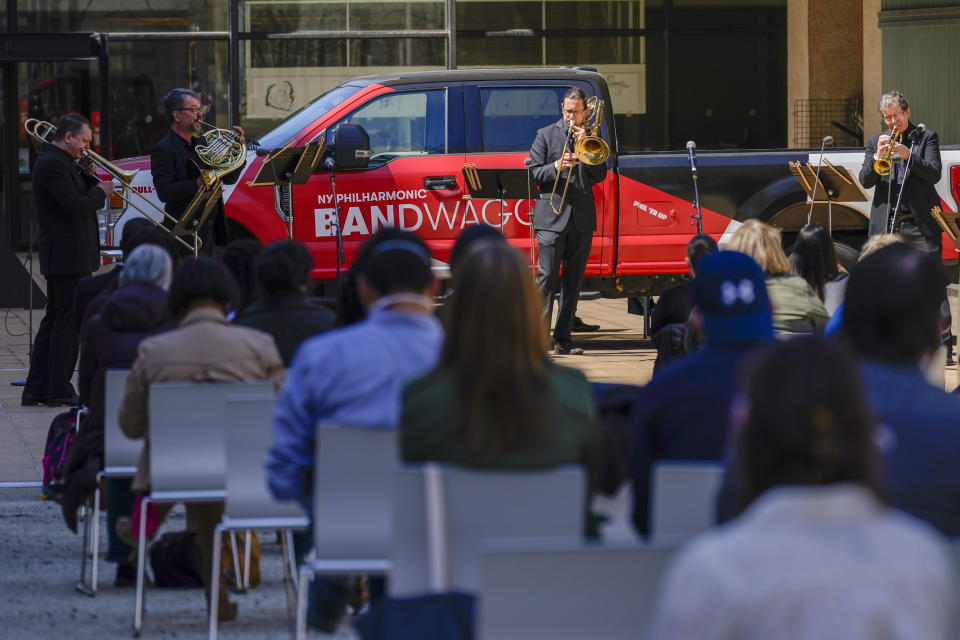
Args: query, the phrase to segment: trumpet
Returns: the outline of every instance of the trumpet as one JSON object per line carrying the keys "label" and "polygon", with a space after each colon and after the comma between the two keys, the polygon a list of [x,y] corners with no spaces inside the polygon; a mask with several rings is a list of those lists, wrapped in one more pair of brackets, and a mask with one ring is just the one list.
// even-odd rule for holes
{"label": "trumpet", "polygon": [[891,135],[888,141],[887,147],[883,154],[878,156],[873,165],[874,171],[881,176],[888,176],[891,172],[891,159],[893,147],[902,142],[903,137],[902,132],[897,131],[895,126],[891,131]]}
{"label": "trumpet", "polygon": [[[586,135],[575,143],[573,151],[579,161],[589,165],[599,165],[605,163],[609,156],[609,145],[599,136],[600,128],[603,117],[604,101],[595,96],[588,98],[585,105],[586,113],[584,120],[584,130]],[[568,171],[559,206],[553,206],[553,199],[559,184],[562,171],[558,171],[550,198],[553,211],[557,216],[561,215],[567,192],[573,172],[572,166]],[[564,147],[563,155],[567,150],[575,128],[571,119]]]}
{"label": "trumpet", "polygon": [[[139,212],[148,220],[165,231],[171,231],[152,215],[143,209],[124,193],[128,190],[133,179],[139,170],[123,170],[101,156],[93,150],[87,149],[83,155],[83,159],[91,161],[95,167],[102,169],[114,179],[121,183],[121,190],[113,192],[121,199]],[[52,142],[52,136],[56,129],[54,124],[34,118],[28,118],[24,123],[24,130],[34,141],[40,144]],[[156,214],[176,224],[180,221],[165,211],[139,192],[131,189],[130,193],[135,194]],[[179,236],[172,237],[192,252],[196,248]],[[198,246],[201,241],[197,238]]]}

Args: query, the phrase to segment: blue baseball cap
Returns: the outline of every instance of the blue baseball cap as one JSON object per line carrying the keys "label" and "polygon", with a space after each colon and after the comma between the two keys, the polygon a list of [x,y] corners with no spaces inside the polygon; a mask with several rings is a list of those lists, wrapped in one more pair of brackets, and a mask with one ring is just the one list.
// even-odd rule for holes
{"label": "blue baseball cap", "polygon": [[763,271],[753,259],[745,254],[732,251],[719,251],[706,257],[697,267],[693,284],[693,295],[694,303],[703,316],[707,335],[710,344],[750,343],[773,339],[772,314]]}

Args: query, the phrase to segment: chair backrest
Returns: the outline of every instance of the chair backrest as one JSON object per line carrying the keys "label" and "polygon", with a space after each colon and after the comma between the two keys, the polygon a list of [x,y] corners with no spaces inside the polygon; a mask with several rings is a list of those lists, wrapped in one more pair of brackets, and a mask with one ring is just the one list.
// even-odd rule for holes
{"label": "chair backrest", "polygon": [[549,638],[553,640],[579,640],[596,636],[607,640],[631,640],[642,637],[648,625],[662,575],[676,547],[643,546],[613,547],[589,547],[573,542],[563,545],[550,541],[527,540],[521,543],[507,541],[483,552],[481,560],[481,586],[477,619],[478,640],[527,640],[533,638]]}
{"label": "chair backrest", "polygon": [[724,467],[721,463],[700,461],[657,461],[652,469],[651,504],[651,533],[653,541],[666,544],[676,543],[712,527],[715,523],[716,499],[723,479]]}
{"label": "chair backrest", "polygon": [[151,490],[155,497],[166,492],[225,491],[225,408],[227,396],[249,393],[265,394],[273,391],[272,383],[265,381],[232,383],[156,383],[151,385],[149,394],[150,430],[150,466]]}
{"label": "chair backrest", "polygon": [[388,559],[392,535],[391,511],[393,471],[397,463],[397,430],[388,428],[369,428],[322,425],[316,431],[316,462],[314,472],[314,508],[313,519],[314,545],[319,559]]}
{"label": "chair backrest", "polygon": [[[480,587],[479,556],[482,545],[488,541],[505,538],[574,538],[582,535],[584,530],[585,479],[582,468],[569,466],[549,470],[527,471],[472,470],[440,465],[447,559],[448,590],[476,591]],[[404,467],[397,470],[394,480],[394,546],[392,550],[393,568],[390,584],[391,595],[406,596],[429,591],[431,558],[428,542],[424,467]]]}
{"label": "chair backrest", "polygon": [[291,502],[279,502],[272,497],[267,488],[264,464],[266,453],[273,439],[272,419],[275,397],[273,393],[259,394],[248,393],[237,395],[231,394],[226,397],[225,417],[226,465],[226,484],[227,498],[224,512],[230,519],[299,519],[306,520],[306,515],[298,504]]}
{"label": "chair backrest", "polygon": [[135,471],[143,445],[143,441],[130,439],[121,430],[118,423],[118,413],[125,391],[126,380],[129,374],[129,370],[107,370],[105,377],[104,418],[104,467],[107,471],[124,468]]}

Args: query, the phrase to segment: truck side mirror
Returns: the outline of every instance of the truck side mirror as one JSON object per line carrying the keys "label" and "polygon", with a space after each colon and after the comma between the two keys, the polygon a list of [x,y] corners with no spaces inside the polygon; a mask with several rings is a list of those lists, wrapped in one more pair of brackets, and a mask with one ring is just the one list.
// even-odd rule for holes
{"label": "truck side mirror", "polygon": [[343,170],[364,169],[368,167],[370,156],[370,149],[369,136],[361,125],[343,123],[336,126],[335,133],[333,154],[334,166],[336,170]]}

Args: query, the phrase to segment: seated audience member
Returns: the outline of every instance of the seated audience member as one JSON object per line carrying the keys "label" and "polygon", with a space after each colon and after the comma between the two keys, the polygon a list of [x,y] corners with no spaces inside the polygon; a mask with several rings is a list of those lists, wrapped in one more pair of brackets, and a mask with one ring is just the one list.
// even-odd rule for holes
{"label": "seated audience member", "polygon": [[720,251],[704,259],[698,267],[693,283],[693,321],[706,336],[707,346],[689,357],[667,368],[637,394],[631,419],[634,431],[631,465],[634,500],[634,523],[638,533],[647,534],[651,465],[659,459],[704,460],[723,460],[729,429],[729,406],[735,392],[736,378],[743,362],[754,347],[772,340],[773,334],[770,305],[761,268],[747,255],[730,251]]}
{"label": "seated audience member", "polygon": [[[365,313],[364,319],[306,340],[296,353],[274,411],[274,442],[267,455],[266,468],[269,490],[279,500],[295,500],[310,514],[312,505],[315,430],[321,422],[372,428],[396,428],[399,424],[402,387],[409,381],[435,367],[443,339],[443,329],[433,310],[437,284],[432,273],[430,252],[422,240],[411,232],[385,227],[363,245],[352,266],[357,298]],[[346,614],[347,580],[340,578],[316,578],[312,584],[307,622],[313,627],[329,632],[335,630]]]}
{"label": "seated audience member", "polygon": [[960,457],[960,435],[957,430],[960,398],[928,383],[922,371],[939,346],[942,317],[939,309],[943,286],[939,267],[921,253],[904,243],[882,248],[859,262],[852,272],[847,290],[841,335],[863,360],[862,368],[868,395],[882,428],[878,436],[881,449],[883,486],[891,504],[929,522],[949,536],[960,536],[960,475],[956,462]]}
{"label": "seated audience member", "polygon": [[260,293],[253,303],[236,317],[233,324],[259,329],[273,336],[285,367],[289,367],[295,350],[305,339],[324,332],[333,326],[336,314],[326,309],[311,304],[304,298],[314,264],[312,257],[306,247],[297,241],[276,241],[266,247],[257,260],[256,275]]}
{"label": "seated audience member", "polygon": [[[667,364],[680,359],[687,354],[685,343],[688,321],[693,307],[692,292],[692,281],[686,280],[662,293],[653,309],[650,330],[653,342],[657,349],[657,355],[653,370],[654,376]],[[697,267],[704,258],[718,250],[717,242],[708,234],[697,234],[689,241],[685,260],[693,278]]]}
{"label": "seated audience member", "polygon": [[791,272],[805,280],[823,302],[828,314],[832,314],[842,301],[847,280],[848,274],[840,269],[832,239],[826,229],[821,224],[811,223],[802,228],[799,234],[790,260]]}
{"label": "seated audience member", "polygon": [[782,248],[780,231],[757,220],[748,220],[733,235],[727,249],[737,251],[752,257],[766,274],[767,291],[772,306],[774,331],[778,333],[794,334],[799,333],[822,333],[829,317],[822,302],[807,282],[799,276],[790,275],[790,266]]}
{"label": "seated audience member", "polygon": [[[861,250],[858,261],[862,260],[873,253],[886,246],[897,243],[905,243],[904,238],[898,234],[880,234],[869,237]],[[833,311],[825,330],[825,335],[833,335],[839,332],[842,324],[844,303],[841,301],[837,308]],[[846,285],[844,285],[844,298],[845,294]]]}
{"label": "seated audience member", "polygon": [[230,242],[223,250],[220,260],[234,278],[239,289],[239,299],[236,303],[237,307],[233,309],[234,315],[238,314],[249,306],[256,296],[257,290],[256,265],[258,258],[264,249],[263,245],[257,240],[244,238]]}
{"label": "seated audience member", "polygon": [[841,638],[852,640],[946,638],[955,613],[954,560],[933,528],[882,503],[874,426],[856,364],[839,346],[810,336],[775,345],[756,361],[732,407],[735,438],[734,466],[741,481],[738,500],[745,509],[735,520],[695,538],[672,563],[662,584],[651,635],[655,639],[780,638],[784,639]]}
{"label": "seated audience member", "polygon": [[486,240],[472,245],[458,262],[445,342],[438,367],[424,377],[411,382],[404,391],[400,439],[401,459],[411,462],[438,461],[473,467],[504,469],[534,469],[576,463],[585,467],[589,488],[596,488],[601,459],[601,444],[589,382],[579,370],[554,364],[544,355],[547,344],[539,294],[525,259],[506,243]]}
{"label": "seated audience member", "polygon": [[[152,383],[180,381],[217,383],[270,380],[278,387],[285,372],[272,337],[260,331],[228,324],[225,310],[238,299],[237,286],[224,266],[209,257],[186,260],[174,276],[168,299],[170,314],[180,322],[176,329],[145,339],[139,344],[137,356],[130,373],[118,416],[120,428],[129,438],[143,438],[145,442],[132,487],[138,493],[149,493],[149,388]],[[205,504],[187,504],[188,517],[195,523],[204,568],[203,577],[208,603],[214,527],[223,515],[223,502]],[[234,619],[237,610],[227,599],[226,590],[221,586],[219,611],[222,619]]]}
{"label": "seated audience member", "polygon": [[[129,369],[136,357],[138,345],[144,338],[175,327],[167,310],[167,292],[172,278],[172,262],[168,252],[154,244],[142,244],[128,255],[118,279],[118,287],[100,306],[99,312],[87,321],[81,341],[79,372],[80,394],[89,410],[78,438],[71,449],[66,466],[66,493],[61,506],[69,528],[76,530],[76,510],[94,490],[97,475],[103,465],[105,407],[104,400],[106,371],[110,369]],[[108,479],[106,496],[107,528],[109,543],[107,561],[118,563],[116,584],[131,585],[135,575],[135,569],[128,559],[132,549],[116,536],[114,528],[118,516],[130,514],[134,501],[129,479]]]}
{"label": "seated audience member", "polygon": [[79,332],[85,317],[85,311],[89,303],[106,291],[115,289],[117,280],[126,259],[135,247],[133,240],[136,235],[145,229],[154,226],[147,218],[138,217],[132,219],[124,225],[123,232],[119,246],[121,253],[121,260],[117,262],[113,268],[108,271],[84,278],[79,282],[74,300],[73,307],[77,328]]}

